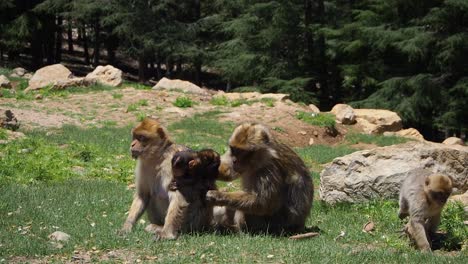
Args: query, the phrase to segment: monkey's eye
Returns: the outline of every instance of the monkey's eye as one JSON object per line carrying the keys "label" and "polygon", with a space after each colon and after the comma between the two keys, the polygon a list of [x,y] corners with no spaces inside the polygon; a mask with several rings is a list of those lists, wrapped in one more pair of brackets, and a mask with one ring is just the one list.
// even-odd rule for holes
{"label": "monkey's eye", "polygon": [[149,139],[145,136],[141,135],[137,137],[137,141],[138,140],[141,142],[147,142],[148,140]]}
{"label": "monkey's eye", "polygon": [[231,154],[235,156],[239,156],[243,154],[246,151],[239,148],[233,147],[231,146],[230,148]]}

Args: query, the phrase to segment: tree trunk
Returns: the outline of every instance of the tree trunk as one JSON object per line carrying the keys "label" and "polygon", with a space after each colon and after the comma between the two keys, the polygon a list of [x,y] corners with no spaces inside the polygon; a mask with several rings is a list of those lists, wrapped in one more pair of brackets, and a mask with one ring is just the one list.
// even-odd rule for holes
{"label": "tree trunk", "polygon": [[43,20],[47,21],[43,24],[45,24],[44,33],[45,31],[45,51],[47,59],[47,64],[49,65],[54,63],[55,61],[54,50],[55,52],[55,33],[56,31],[55,16],[48,16]]}
{"label": "tree trunk", "polygon": [[62,16],[58,16],[57,19],[57,28],[56,32],[57,32],[56,36],[55,55],[55,61],[57,62],[61,62],[62,48],[62,42],[63,38],[62,33],[63,20]]}
{"label": "tree trunk", "polygon": [[[327,68],[325,38],[323,33],[319,33],[317,44],[318,54],[318,59],[317,63],[319,67],[318,70],[318,79],[320,87],[320,91],[322,92],[322,98],[320,105],[320,109],[328,109],[333,102],[333,98],[329,98],[334,95],[329,91],[328,86]],[[317,17],[319,25],[323,25],[325,20],[325,16],[324,1],[322,0],[317,0]]]}
{"label": "tree trunk", "polygon": [[304,28],[305,26],[304,39],[305,49],[304,63],[306,66],[306,71],[310,71],[312,67],[313,63],[314,52],[313,45],[313,35],[309,27],[311,23],[313,14],[312,1],[313,0],[304,0]]}
{"label": "tree trunk", "polygon": [[145,55],[141,53],[138,59],[138,81],[142,83],[146,81],[145,74],[147,68],[147,64]]}
{"label": "tree trunk", "polygon": [[99,21],[97,18],[94,23],[95,38],[94,45],[94,54],[93,65],[95,66],[99,65],[100,55],[100,49],[99,51],[100,45],[100,26]]}
{"label": "tree trunk", "polygon": [[68,49],[69,53],[73,53],[74,50],[73,45],[73,39],[72,28],[71,19],[69,18],[67,22],[68,26],[67,31]]}
{"label": "tree trunk", "polygon": [[90,64],[90,59],[88,47],[88,40],[86,32],[86,26],[83,26],[82,32],[83,46],[84,52],[84,56],[85,64],[88,65]]}
{"label": "tree trunk", "polygon": [[[32,33],[31,46],[32,65],[34,70],[39,69],[43,64],[42,40],[39,32],[37,31],[36,31]],[[11,60],[12,56],[11,57],[9,53],[8,59]]]}

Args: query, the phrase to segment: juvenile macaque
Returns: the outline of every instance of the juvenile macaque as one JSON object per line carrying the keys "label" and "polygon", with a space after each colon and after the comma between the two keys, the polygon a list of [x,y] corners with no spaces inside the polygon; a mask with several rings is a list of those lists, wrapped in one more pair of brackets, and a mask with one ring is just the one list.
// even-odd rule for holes
{"label": "juvenile macaque", "polygon": [[224,206],[236,210],[234,219],[237,229],[255,232],[266,232],[275,234],[303,232],[305,226],[305,222],[310,212],[313,199],[313,184],[307,168],[299,156],[290,148],[274,139],[267,127],[253,123],[245,123],[236,128],[229,140],[229,150],[222,156],[218,179],[231,180],[241,177],[242,191],[232,192],[208,191],[207,200],[219,206]]}
{"label": "juvenile macaque", "polygon": [[401,188],[399,198],[400,207],[399,212],[399,218],[403,219],[409,215],[409,221],[406,227],[406,231],[419,249],[423,251],[431,251],[431,238],[437,229],[440,222],[441,212],[446,202],[452,191],[452,181],[450,177],[438,174],[431,174],[427,171],[421,170],[406,178],[403,182]]}
{"label": "juvenile macaque", "polygon": [[172,160],[173,181],[170,185],[169,189],[174,193],[172,202],[168,209],[163,228],[156,230],[156,239],[176,239],[180,231],[198,231],[207,230],[211,228],[213,224],[213,206],[204,201],[207,190],[216,190],[216,186],[215,182],[220,162],[220,155],[213,150],[207,149],[199,151],[182,151],[175,154]]}
{"label": "juvenile macaque", "polygon": [[158,227],[163,225],[167,209],[171,200],[171,197],[168,191],[168,187],[172,179],[172,173],[171,162],[173,155],[178,151],[185,150],[188,148],[174,144],[169,138],[166,131],[155,119],[150,118],[146,118],[132,130],[132,141],[130,149],[133,158],[137,160],[135,171],[136,190],[133,201],[130,208],[128,216],[119,234],[129,233],[136,222],[146,210],[151,224],[145,228],[150,232],[155,232]]}

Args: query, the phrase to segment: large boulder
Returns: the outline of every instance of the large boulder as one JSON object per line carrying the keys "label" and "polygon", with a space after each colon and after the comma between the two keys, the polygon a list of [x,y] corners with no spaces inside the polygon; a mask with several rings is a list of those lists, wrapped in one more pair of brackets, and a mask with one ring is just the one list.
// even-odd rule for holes
{"label": "large boulder", "polygon": [[402,121],[398,114],[394,112],[388,110],[378,109],[353,109],[356,116],[356,120],[359,125],[361,125],[365,132],[371,134],[380,134],[386,131],[398,131],[402,129]]}
{"label": "large boulder", "polygon": [[197,94],[207,94],[207,92],[198,86],[188,81],[187,81],[176,79],[171,80],[164,77],[151,89],[156,90],[161,90],[159,89],[171,90],[180,90],[184,92],[192,93]]}
{"label": "large boulder", "polygon": [[122,72],[121,70],[110,65],[105,65],[107,66],[97,66],[95,70],[87,75],[85,78],[85,82],[88,83],[98,82],[104,85],[113,86],[115,87],[120,85],[123,81],[122,76]]}
{"label": "large boulder", "polygon": [[463,146],[464,144],[463,140],[457,137],[450,137],[446,139],[441,143],[445,144],[450,145],[461,145]]}
{"label": "large boulder", "polygon": [[320,198],[328,203],[349,202],[361,202],[378,198],[397,198],[401,182],[409,175],[423,169],[436,173],[441,173],[450,176],[454,179],[454,186],[462,191],[468,190],[468,147],[456,146],[450,146],[442,144],[426,142],[409,142],[409,143],[360,151],[335,159],[321,172],[320,191]]}
{"label": "large boulder", "polygon": [[348,125],[354,124],[356,121],[354,110],[352,107],[346,104],[336,104],[331,110],[330,112],[334,114],[336,118],[336,121],[343,124]]}
{"label": "large boulder", "polygon": [[20,67],[16,67],[18,68],[15,68],[12,70],[12,74],[16,75],[14,76],[23,77],[26,73],[27,72],[24,68]]}
{"label": "large boulder", "polygon": [[0,75],[0,88],[11,88],[11,84],[8,78],[4,75]]}
{"label": "large boulder", "polygon": [[387,131],[382,134],[385,136],[398,136],[412,139],[420,141],[424,141],[425,140],[422,134],[416,129],[412,128],[410,128],[406,129],[400,130],[396,132]]}
{"label": "large boulder", "polygon": [[40,89],[46,86],[51,85],[53,86],[59,82],[65,82],[73,76],[70,70],[65,67],[64,65],[60,64],[53,64],[55,65],[50,65],[37,70],[29,81],[29,85],[25,91],[35,90]]}

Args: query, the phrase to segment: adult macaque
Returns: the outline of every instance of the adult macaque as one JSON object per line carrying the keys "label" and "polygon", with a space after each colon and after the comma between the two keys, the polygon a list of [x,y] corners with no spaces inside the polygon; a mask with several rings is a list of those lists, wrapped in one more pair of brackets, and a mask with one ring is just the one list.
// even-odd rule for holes
{"label": "adult macaque", "polygon": [[135,171],[136,191],[126,220],[120,231],[120,235],[130,232],[135,223],[146,210],[151,223],[144,229],[150,232],[155,232],[157,228],[163,225],[167,209],[171,200],[171,196],[168,191],[168,187],[172,179],[172,172],[171,161],[174,154],[178,151],[186,150],[187,148],[175,144],[170,140],[166,131],[155,119],[150,118],[146,118],[132,130],[132,134],[133,140],[130,148],[132,156],[137,160]]}
{"label": "adult macaque", "polygon": [[275,140],[266,126],[253,123],[245,123],[236,128],[229,140],[229,150],[222,156],[219,171],[219,180],[232,180],[241,177],[242,191],[232,192],[208,191],[207,200],[219,206],[225,206],[236,210],[234,221],[238,229],[256,232],[266,232],[275,234],[288,233],[299,233],[305,229],[305,222],[310,212],[313,199],[313,184],[307,168],[299,156],[289,147]]}
{"label": "adult macaque", "polygon": [[450,177],[438,174],[430,174],[429,176],[427,171],[418,171],[405,179],[402,184],[399,197],[400,208],[399,211],[399,218],[403,219],[409,215],[409,221],[406,226],[406,230],[412,240],[414,240],[419,250],[426,251],[431,251],[431,238],[436,231],[440,222],[441,212],[446,202],[452,191],[452,181]]}

